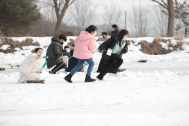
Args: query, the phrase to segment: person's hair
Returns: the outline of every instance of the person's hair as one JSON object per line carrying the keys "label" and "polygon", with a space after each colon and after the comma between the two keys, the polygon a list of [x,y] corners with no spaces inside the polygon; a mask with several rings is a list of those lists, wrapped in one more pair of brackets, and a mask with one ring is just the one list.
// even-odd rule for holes
{"label": "person's hair", "polygon": [[41,49],[42,50],[44,49],[40,48],[35,48],[34,52],[36,53],[37,51]]}
{"label": "person's hair", "polygon": [[59,36],[59,40],[62,39],[66,42],[67,41],[67,37],[65,35],[61,34]]}
{"label": "person's hair", "polygon": [[125,29],[124,29],[120,31],[117,37],[119,42],[119,46],[121,46],[121,43],[124,36],[129,34],[129,32]]}
{"label": "person's hair", "polygon": [[115,24],[113,24],[112,27],[117,29],[119,27]]}
{"label": "person's hair", "polygon": [[107,32],[102,32],[102,35],[107,35]]}
{"label": "person's hair", "polygon": [[97,30],[97,27],[93,25],[91,25],[87,28],[86,28],[85,32],[86,31],[90,33],[93,32]]}

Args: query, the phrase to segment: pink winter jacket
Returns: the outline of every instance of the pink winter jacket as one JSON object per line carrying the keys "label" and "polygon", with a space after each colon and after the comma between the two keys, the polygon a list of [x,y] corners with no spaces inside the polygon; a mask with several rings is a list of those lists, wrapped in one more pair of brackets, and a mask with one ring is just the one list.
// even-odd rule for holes
{"label": "pink winter jacket", "polygon": [[95,47],[95,37],[94,39],[93,35],[86,31],[81,31],[80,35],[78,36],[74,42],[75,45],[73,57],[80,59],[88,59],[93,58],[92,52],[94,51]]}

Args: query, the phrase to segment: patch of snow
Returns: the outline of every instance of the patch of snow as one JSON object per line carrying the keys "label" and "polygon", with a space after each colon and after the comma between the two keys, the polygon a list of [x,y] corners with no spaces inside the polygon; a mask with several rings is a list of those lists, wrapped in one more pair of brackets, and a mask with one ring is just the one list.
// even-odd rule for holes
{"label": "patch of snow", "polygon": [[173,39],[172,41],[171,39],[171,43],[173,44],[173,46],[177,45],[177,41]]}
{"label": "patch of snow", "polygon": [[11,46],[9,45],[3,45],[0,49],[5,50],[6,50]]}
{"label": "patch of snow", "polygon": [[168,44],[169,43],[165,43],[161,42],[160,43],[162,47],[163,48],[167,50],[169,49]]}

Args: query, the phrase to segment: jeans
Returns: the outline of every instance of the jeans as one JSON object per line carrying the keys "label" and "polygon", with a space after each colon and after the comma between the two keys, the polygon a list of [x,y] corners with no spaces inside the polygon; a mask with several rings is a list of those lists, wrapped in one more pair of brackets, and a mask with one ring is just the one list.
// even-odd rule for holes
{"label": "jeans", "polygon": [[117,73],[118,68],[122,65],[123,61],[123,59],[119,56],[117,54],[113,54],[111,55],[109,60],[107,60],[107,65],[106,66],[100,73],[97,77],[99,79],[103,79],[104,76],[109,72],[114,61],[117,61],[117,65],[113,68],[112,73]]}
{"label": "jeans", "polygon": [[91,73],[93,69],[94,65],[94,61],[91,59],[93,58],[89,59],[78,59],[78,62],[76,66],[71,70],[70,74],[73,76],[78,70],[82,68],[82,67],[85,62],[86,61],[89,65],[87,72],[87,76],[91,76]]}

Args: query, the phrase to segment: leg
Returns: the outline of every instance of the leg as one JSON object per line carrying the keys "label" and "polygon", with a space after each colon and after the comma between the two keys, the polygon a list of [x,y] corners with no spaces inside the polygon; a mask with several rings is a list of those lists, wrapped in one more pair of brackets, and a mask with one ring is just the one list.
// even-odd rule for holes
{"label": "leg", "polygon": [[106,66],[106,60],[102,58],[101,59],[97,72],[101,72]]}
{"label": "leg", "polygon": [[78,62],[76,66],[71,70],[70,75],[72,75],[73,76],[83,65],[85,61],[86,60],[78,59]]}
{"label": "leg", "polygon": [[104,76],[108,73],[111,67],[114,60],[110,59],[108,61],[107,59],[107,64],[105,68],[104,67],[103,71],[101,71],[99,75],[98,74],[97,78],[102,80]]}
{"label": "leg", "polygon": [[116,64],[113,68],[112,66],[112,71],[110,72],[114,73],[117,73],[118,68],[122,65],[123,61],[123,59],[119,56],[115,54],[112,54],[111,58],[115,60],[116,60]]}
{"label": "leg", "polygon": [[91,59],[87,59],[85,60],[89,65],[87,72],[87,76],[91,76],[91,72],[92,72],[94,66],[94,62],[92,58]]}
{"label": "leg", "polygon": [[114,69],[117,65],[117,61],[115,59],[111,67],[110,72],[111,73],[112,73]]}
{"label": "leg", "polygon": [[65,67],[65,63],[63,62],[59,63],[50,71],[53,73],[55,73],[61,69]]}

